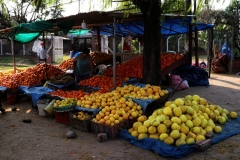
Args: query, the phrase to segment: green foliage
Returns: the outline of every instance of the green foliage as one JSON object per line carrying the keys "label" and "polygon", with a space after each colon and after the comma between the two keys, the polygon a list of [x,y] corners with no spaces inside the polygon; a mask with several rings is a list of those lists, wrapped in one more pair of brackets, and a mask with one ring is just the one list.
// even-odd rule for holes
{"label": "green foliage", "polygon": [[[44,20],[47,18],[57,18],[62,17],[62,12],[63,12],[61,0],[1,0],[0,3],[1,3],[0,16],[0,27],[3,28],[11,27],[16,26],[21,23],[25,23],[32,22],[38,20]],[[12,6],[7,6],[8,3],[11,2]],[[5,22],[10,22],[8,23]]]}

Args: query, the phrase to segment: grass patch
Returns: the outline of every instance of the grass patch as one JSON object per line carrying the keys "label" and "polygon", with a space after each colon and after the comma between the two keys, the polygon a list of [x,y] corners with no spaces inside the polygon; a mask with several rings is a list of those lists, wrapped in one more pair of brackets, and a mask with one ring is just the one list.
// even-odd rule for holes
{"label": "grass patch", "polygon": [[[14,59],[13,61],[13,56],[11,55],[3,55],[1,56],[0,57],[0,71],[3,72],[9,72],[7,71],[12,70],[14,69],[13,67]],[[36,62],[33,62],[28,56],[24,56],[20,55],[22,56],[16,56],[15,61],[16,59],[16,67],[20,69],[24,69],[35,66],[36,64]],[[63,61],[66,60],[67,60],[71,57],[69,55],[65,55],[64,53],[63,57]],[[60,63],[53,63],[53,65],[58,65],[63,62],[58,62]]]}

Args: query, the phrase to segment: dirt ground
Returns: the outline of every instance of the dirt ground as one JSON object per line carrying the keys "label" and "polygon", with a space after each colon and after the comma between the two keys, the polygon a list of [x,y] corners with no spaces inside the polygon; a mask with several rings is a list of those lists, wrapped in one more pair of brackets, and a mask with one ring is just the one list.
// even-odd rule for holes
{"label": "dirt ground", "polygon": [[[14,105],[8,105],[7,102],[3,102],[3,107],[8,111],[4,114],[0,113],[0,160],[34,160],[38,159],[53,160],[57,159],[62,160],[90,160],[94,159],[98,160],[109,159],[123,159],[128,160],[139,159],[149,159],[153,160],[158,159],[172,159],[157,154],[151,151],[147,151],[130,144],[126,141],[119,138],[115,140],[109,140],[102,142],[97,142],[97,134],[83,132],[73,128],[69,125],[57,123],[53,117],[40,117],[37,109],[33,108],[29,100],[23,99]],[[223,108],[240,113],[240,97],[240,76],[232,75],[212,74],[210,80],[210,87],[191,87],[185,90],[176,92],[171,99],[182,97],[188,94],[197,94],[205,98],[211,103],[219,105]],[[230,159],[235,160],[240,159],[239,151],[240,147],[240,135],[236,135],[225,140],[217,144],[213,145],[204,152],[196,151],[182,158],[187,160],[197,159],[201,160],[210,159]],[[65,133],[70,130],[76,133],[77,137],[72,139],[65,139]],[[30,117],[33,123],[23,123],[22,120]],[[11,111],[12,106],[18,108],[16,112]]]}

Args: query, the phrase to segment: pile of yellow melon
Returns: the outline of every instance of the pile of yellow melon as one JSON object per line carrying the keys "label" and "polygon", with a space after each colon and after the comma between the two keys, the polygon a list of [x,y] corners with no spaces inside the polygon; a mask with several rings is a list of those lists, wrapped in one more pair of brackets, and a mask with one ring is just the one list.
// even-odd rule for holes
{"label": "pile of yellow melon", "polygon": [[237,118],[237,112],[232,112],[229,114],[228,110],[221,108],[220,106],[209,103],[207,100],[197,95],[188,95],[183,98],[178,98],[173,101],[167,101],[163,108],[158,109],[153,112],[152,115],[147,118],[146,116],[139,116],[138,121],[133,124],[133,127],[128,130],[131,134],[133,136],[139,139],[148,138],[153,138],[164,142],[169,145],[173,145],[180,146],[180,145],[194,143],[200,140],[206,140],[205,136],[207,132],[221,133],[222,129],[221,125],[224,125],[227,121],[229,116],[232,118]]}

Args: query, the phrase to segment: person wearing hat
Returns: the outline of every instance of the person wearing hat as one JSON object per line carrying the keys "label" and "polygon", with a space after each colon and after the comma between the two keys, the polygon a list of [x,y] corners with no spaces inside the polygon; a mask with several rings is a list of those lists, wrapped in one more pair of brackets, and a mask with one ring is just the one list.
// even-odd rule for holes
{"label": "person wearing hat", "polygon": [[87,48],[84,48],[81,54],[77,55],[74,59],[73,57],[73,72],[75,76],[75,82],[78,83],[82,80],[87,79],[93,76],[94,66],[91,58],[89,54],[90,52],[91,51]]}
{"label": "person wearing hat", "polygon": [[42,61],[46,62],[47,55],[45,50],[43,46],[44,46],[44,45],[43,41],[41,44],[40,42],[40,46],[37,52],[38,58],[38,62]]}

